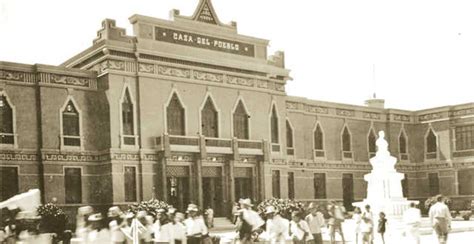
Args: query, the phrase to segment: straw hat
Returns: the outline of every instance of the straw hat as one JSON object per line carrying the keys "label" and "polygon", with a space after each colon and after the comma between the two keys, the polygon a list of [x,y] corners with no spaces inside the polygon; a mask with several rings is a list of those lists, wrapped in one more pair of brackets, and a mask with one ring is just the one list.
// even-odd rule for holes
{"label": "straw hat", "polygon": [[187,212],[197,212],[198,210],[198,206],[194,204],[189,204],[187,210]]}
{"label": "straw hat", "polygon": [[265,210],[265,214],[277,213],[276,212],[276,208],[273,206],[267,206]]}
{"label": "straw hat", "polygon": [[178,212],[175,214],[175,218],[179,218],[180,220],[184,220],[185,219],[185,215],[182,213]]}
{"label": "straw hat", "polygon": [[114,207],[110,207],[108,211],[108,217],[113,218],[118,217],[122,215],[122,213],[121,209],[117,206],[112,206]]}
{"label": "straw hat", "polygon": [[176,208],[169,208],[167,212],[169,214],[175,214],[177,210]]}
{"label": "straw hat", "polygon": [[78,215],[82,216],[89,215],[93,213],[93,208],[90,206],[83,206],[78,208]]}

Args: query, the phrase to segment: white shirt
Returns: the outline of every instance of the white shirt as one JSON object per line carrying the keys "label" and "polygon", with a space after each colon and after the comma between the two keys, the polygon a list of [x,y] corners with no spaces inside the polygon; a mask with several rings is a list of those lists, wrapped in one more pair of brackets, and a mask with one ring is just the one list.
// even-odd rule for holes
{"label": "white shirt", "polygon": [[313,240],[313,237],[309,228],[308,224],[304,220],[300,220],[297,224],[295,221],[291,221],[290,224],[291,237],[297,237],[295,238],[302,241],[305,233],[307,234],[305,240],[306,241]]}
{"label": "white shirt", "polygon": [[186,232],[188,236],[199,235],[204,235],[208,234],[208,230],[202,217],[198,217],[194,218],[189,218],[184,221],[184,223],[186,227]]}
{"label": "white shirt", "polygon": [[254,230],[260,227],[265,224],[265,223],[258,213],[250,209],[243,209],[242,211],[244,220],[252,226],[252,230]]}
{"label": "white shirt", "polygon": [[450,224],[451,220],[451,215],[449,211],[449,209],[446,204],[440,202],[436,202],[435,204],[430,207],[429,213],[429,217],[432,224],[434,224],[435,217],[436,218],[443,218],[447,221],[448,225]]}
{"label": "white shirt", "polygon": [[276,242],[285,241],[288,235],[289,231],[289,221],[283,218],[279,215],[275,215],[273,219],[268,219],[266,222],[266,231],[269,236],[271,243]]}
{"label": "white shirt", "polygon": [[186,243],[186,226],[183,226],[185,225],[181,223],[177,223],[175,224],[171,224],[170,228],[171,238],[170,243],[174,243],[175,240],[181,240],[181,243],[184,244]]}
{"label": "white shirt", "polygon": [[319,212],[316,212],[316,216],[315,216],[312,214],[307,215],[305,219],[305,220],[308,224],[312,234],[317,234],[321,233],[321,227],[323,227],[325,222],[324,219],[323,214]]}
{"label": "white shirt", "polygon": [[123,232],[121,230],[116,220],[111,220],[113,221],[109,222],[109,227],[111,234],[111,241],[114,242],[121,242],[125,241],[125,236]]}
{"label": "white shirt", "polygon": [[421,211],[417,208],[410,208],[406,210],[403,215],[403,220],[405,224],[410,225],[416,225],[421,223]]}

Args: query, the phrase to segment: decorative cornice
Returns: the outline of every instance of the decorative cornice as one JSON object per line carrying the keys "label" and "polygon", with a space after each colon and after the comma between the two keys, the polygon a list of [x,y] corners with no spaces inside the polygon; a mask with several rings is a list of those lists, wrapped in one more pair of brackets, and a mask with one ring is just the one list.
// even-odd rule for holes
{"label": "decorative cornice", "polygon": [[4,162],[5,161],[38,161],[38,155],[35,153],[18,152],[10,151],[1,151],[0,154],[0,161]]}

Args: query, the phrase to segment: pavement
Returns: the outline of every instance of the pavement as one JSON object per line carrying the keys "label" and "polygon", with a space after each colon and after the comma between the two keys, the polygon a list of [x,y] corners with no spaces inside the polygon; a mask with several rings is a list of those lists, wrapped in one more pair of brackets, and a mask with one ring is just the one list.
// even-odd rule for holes
{"label": "pavement", "polygon": [[[448,236],[448,244],[469,244],[474,243],[474,220],[466,221],[459,219],[452,220],[452,228],[450,233]],[[232,243],[232,240],[236,237],[235,227],[229,222],[223,220],[219,220],[219,228],[210,230],[211,235],[216,235],[221,237],[221,243]],[[403,237],[401,229],[394,230],[392,225],[387,224],[387,232],[385,238],[385,244],[410,244],[411,242]],[[423,217],[421,231],[421,244],[434,244],[438,243],[437,238],[433,232],[428,219]],[[345,235],[346,243],[355,243],[354,222],[350,219],[343,222],[343,231]],[[323,239],[325,243],[329,243],[329,236],[327,228],[323,228]],[[375,237],[374,244],[382,243],[381,236],[377,233],[375,233]],[[342,243],[340,237],[336,236],[337,243]],[[224,229],[222,224],[226,224]]]}

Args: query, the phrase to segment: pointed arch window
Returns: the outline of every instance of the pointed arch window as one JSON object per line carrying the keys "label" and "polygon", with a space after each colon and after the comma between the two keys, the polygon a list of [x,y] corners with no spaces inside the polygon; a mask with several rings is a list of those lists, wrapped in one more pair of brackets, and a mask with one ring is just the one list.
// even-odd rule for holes
{"label": "pointed arch window", "polygon": [[436,153],[437,151],[437,140],[436,135],[435,135],[433,130],[430,128],[426,137],[426,152],[429,153]]}
{"label": "pointed arch window", "polygon": [[351,151],[351,135],[347,127],[344,127],[343,133],[342,136],[342,149],[344,152],[348,152]]}
{"label": "pointed arch window", "polygon": [[278,144],[279,142],[279,132],[278,127],[279,129],[278,122],[278,117],[275,106],[272,107],[271,122],[271,142],[275,144]]}
{"label": "pointed arch window", "polygon": [[323,140],[324,142],[324,137],[322,129],[320,125],[318,124],[314,132],[314,149],[317,150],[324,150],[324,145]]}
{"label": "pointed arch window", "polygon": [[172,96],[167,108],[167,121],[168,133],[171,135],[179,135],[184,136],[185,134],[185,110],[183,106],[176,93],[175,92]]}
{"label": "pointed arch window", "polygon": [[134,105],[128,87],[125,91],[121,106],[122,110],[122,123],[123,143],[126,145],[135,145],[136,141],[135,138],[135,128],[134,115],[135,111],[134,110]]}
{"label": "pointed arch window", "polygon": [[8,144],[12,145],[15,143],[14,130],[14,118],[13,109],[9,102],[8,102],[7,98],[4,94],[0,94],[0,144]]}
{"label": "pointed arch window", "polygon": [[218,113],[214,104],[211,98],[212,97],[208,97],[204,106],[201,112],[201,117],[202,121],[201,122],[202,134],[206,137],[218,137]]}
{"label": "pointed arch window", "polygon": [[69,100],[66,105],[62,113],[62,137],[64,146],[79,147],[81,146],[80,127],[80,113],[75,105],[72,100]]}
{"label": "pointed arch window", "polygon": [[398,139],[399,143],[400,160],[407,160],[409,159],[408,154],[408,140],[405,132],[402,128],[402,131],[401,131]]}
{"label": "pointed arch window", "polygon": [[375,153],[376,151],[376,135],[374,130],[372,129],[371,128],[368,137],[368,149],[369,153]]}
{"label": "pointed arch window", "polygon": [[233,115],[233,134],[235,138],[247,140],[249,139],[249,116],[242,101],[239,101]]}
{"label": "pointed arch window", "polygon": [[287,147],[289,148],[293,148],[294,144],[293,146],[293,130],[288,120],[286,122],[286,133]]}

